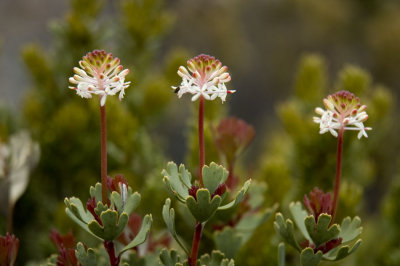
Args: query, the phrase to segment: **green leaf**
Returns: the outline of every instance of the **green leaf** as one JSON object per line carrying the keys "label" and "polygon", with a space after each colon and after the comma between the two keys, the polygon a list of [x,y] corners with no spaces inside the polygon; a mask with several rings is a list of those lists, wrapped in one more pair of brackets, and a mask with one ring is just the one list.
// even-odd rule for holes
{"label": "green leaf", "polygon": [[305,221],[305,225],[308,232],[312,240],[316,247],[318,247],[322,244],[328,242],[328,241],[338,237],[340,230],[337,224],[330,225],[331,220],[331,216],[327,214],[321,214],[318,218],[317,224],[316,225],[314,216],[310,216],[306,217]]}
{"label": "green leaf", "polygon": [[282,241],[278,246],[278,266],[285,266],[285,245]]}
{"label": "green leaf", "polygon": [[216,164],[217,163],[212,162],[209,166],[205,165],[202,169],[202,176],[204,185],[210,192],[210,194],[213,194],[220,184],[224,183],[228,177],[229,173],[224,167]]}
{"label": "green leaf", "polygon": [[95,209],[94,210],[97,215],[100,216],[101,214],[109,209],[109,206],[107,204],[103,204],[100,200],[100,202],[97,202],[97,205]]}
{"label": "green leaf", "polygon": [[203,265],[208,266],[234,266],[234,262],[232,259],[230,260],[226,258],[225,257],[223,253],[217,250],[213,250],[210,258],[209,254],[204,254],[206,255],[201,256],[197,264],[203,266]]}
{"label": "green leaf", "polygon": [[86,211],[80,199],[73,197],[69,198],[65,198],[64,203],[65,201],[65,204],[72,214],[74,214],[78,219],[82,220],[82,222],[86,223],[86,224],[90,222],[95,219],[94,218],[93,215],[88,211]]}
{"label": "green leaf", "polygon": [[95,197],[95,201],[97,202],[102,201],[102,187],[101,183],[96,183],[94,187],[92,185],[90,188],[90,195],[91,197]]}
{"label": "green leaf", "polygon": [[322,258],[322,252],[320,251],[318,251],[315,255],[313,249],[312,249],[309,247],[308,247],[301,252],[300,257],[301,265],[304,266],[316,266],[318,265]]}
{"label": "green leaf", "polygon": [[362,227],[360,227],[361,221],[361,219],[357,216],[355,216],[352,221],[350,217],[346,217],[342,222],[340,227],[341,231],[339,235],[342,239],[342,243],[345,243],[353,240],[358,237],[361,233],[362,231]]}
{"label": "green leaf", "polygon": [[159,256],[160,262],[161,260],[161,265],[166,266],[174,266],[178,263],[180,263],[180,258],[176,250],[172,249],[169,253],[168,250],[165,248],[163,248],[160,253]]}
{"label": "green leaf", "polygon": [[102,227],[97,221],[93,221],[88,224],[89,230],[94,234],[100,238],[107,241],[111,241],[117,238],[121,234],[125,227],[128,221],[128,216],[125,212],[121,214],[118,219],[118,211],[108,210],[101,213],[100,219],[103,225]]}
{"label": "green leaf", "polygon": [[136,209],[139,204],[141,200],[141,196],[138,192],[132,193],[134,194],[128,192],[128,194],[123,210],[124,213],[125,211],[128,215],[128,216],[132,214],[132,212]]}
{"label": "green leaf", "polygon": [[186,170],[184,165],[182,163],[179,167],[179,173],[177,165],[173,162],[169,162],[167,165],[167,169],[165,169],[160,173],[164,176],[163,180],[167,187],[181,202],[185,203],[186,198],[189,196],[188,190],[191,188],[191,173]]}
{"label": "green leaf", "polygon": [[149,234],[152,223],[152,216],[150,215],[145,215],[145,217],[143,219],[142,224],[140,230],[133,240],[126,246],[122,249],[119,255],[120,255],[124,252],[137,246],[145,242]]}
{"label": "green leaf", "polygon": [[226,227],[221,231],[217,231],[214,233],[214,237],[216,245],[216,248],[224,253],[227,258],[234,258],[242,245],[243,241],[243,237],[239,234],[238,235],[237,231],[230,227]]}
{"label": "green leaf", "polygon": [[246,215],[243,217],[241,219],[235,227],[235,231],[242,236],[242,245],[243,245],[250,239],[254,232],[259,226],[267,221],[276,210],[278,208],[278,204],[275,204],[272,208],[268,208],[254,213],[249,214],[251,215]]}
{"label": "green leaf", "polygon": [[[49,255],[51,256],[47,258],[45,263],[39,265],[42,266],[57,266],[58,256],[58,254],[51,254],[53,255]],[[32,266],[36,265],[34,264],[32,264]]]}
{"label": "green leaf", "polygon": [[[159,260],[157,255],[153,253],[151,254],[147,254],[143,256],[138,255],[136,250],[131,249],[128,253],[122,256],[121,255],[121,260],[119,265],[117,266],[132,266],[130,265],[139,266],[147,266],[158,265]],[[109,264],[107,265],[102,265],[105,266],[109,266]],[[108,257],[105,253],[106,257],[106,258]]]}
{"label": "green leaf", "polygon": [[337,247],[331,250],[327,253],[323,255],[323,259],[326,260],[333,261],[337,261],[346,257],[356,251],[360,245],[362,241],[361,239],[360,239],[356,241],[356,243],[351,247],[351,249],[349,245],[345,245]]}
{"label": "green leaf", "polygon": [[220,196],[216,195],[211,199],[210,192],[206,189],[202,188],[197,190],[196,195],[197,201],[194,197],[190,196],[186,199],[186,204],[188,208],[197,221],[201,223],[205,222],[211,218],[214,215],[222,200]]}
{"label": "green leaf", "polygon": [[122,212],[123,205],[123,201],[121,196],[118,192],[114,191],[111,194],[110,198],[111,200],[111,208],[115,206],[119,214],[123,213]]}
{"label": "green leaf", "polygon": [[189,252],[188,250],[177,234],[175,228],[175,212],[173,208],[170,208],[171,202],[172,201],[168,198],[167,198],[162,210],[162,214],[164,222],[165,222],[169,231],[172,235],[173,237],[176,241],[178,243],[188,256],[189,256]]}
{"label": "green leaf", "polygon": [[244,215],[240,220],[233,228],[229,227],[225,227],[222,231],[214,231],[214,238],[216,245],[217,249],[222,251],[226,256],[228,258],[234,258],[239,249],[251,238],[254,232],[259,226],[267,221],[275,211],[279,204],[276,204],[271,208],[257,211],[250,214]]}
{"label": "green leaf", "polygon": [[234,200],[227,204],[218,208],[218,210],[226,210],[236,206],[243,200],[245,195],[248,190],[251,183],[251,179],[250,179],[248,180],[247,180],[241,189],[236,195]]}
{"label": "green leaf", "polygon": [[83,221],[78,218],[77,217],[74,213],[72,213],[70,209],[66,208],[65,211],[67,215],[68,216],[77,224],[83,229],[95,237],[100,239],[101,241],[101,238],[100,238],[91,232],[89,228],[88,229],[88,224],[84,223]]}
{"label": "green leaf", "polygon": [[283,216],[281,213],[277,213],[275,217],[274,227],[278,234],[282,237],[284,241],[299,251],[301,251],[301,248],[295,238],[294,233],[294,229],[293,222],[289,219],[288,218],[285,222]]}
{"label": "green leaf", "polygon": [[305,224],[305,220],[308,215],[308,213],[302,208],[302,204],[299,202],[293,203],[295,202],[291,202],[289,206],[289,208],[295,223],[300,230],[303,235],[307,240],[312,241],[310,236],[306,228]]}
{"label": "green leaf", "polygon": [[85,210],[82,203],[78,198],[73,197],[69,199],[67,198],[66,197],[64,201],[67,207],[66,207],[65,211],[67,215],[68,216],[77,224],[83,229],[95,237],[97,238],[99,237],[92,233],[88,227],[88,223],[95,221],[93,215],[89,212]]}
{"label": "green leaf", "polygon": [[80,241],[77,245],[76,252],[75,250],[75,255],[77,259],[82,266],[97,266],[96,257],[94,250],[90,248],[86,251],[84,246]]}
{"label": "green leaf", "polygon": [[252,185],[249,189],[248,193],[250,196],[247,202],[252,210],[254,209],[261,208],[263,203],[264,203],[265,197],[265,193],[267,189],[267,184],[264,182],[262,182],[252,181]]}

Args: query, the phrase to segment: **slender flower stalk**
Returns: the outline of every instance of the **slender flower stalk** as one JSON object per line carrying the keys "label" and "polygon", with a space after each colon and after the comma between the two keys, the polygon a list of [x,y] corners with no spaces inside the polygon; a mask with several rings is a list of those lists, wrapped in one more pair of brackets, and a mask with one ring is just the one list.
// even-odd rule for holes
{"label": "slender flower stalk", "polygon": [[101,173],[102,195],[102,200],[103,204],[107,204],[107,151],[107,132],[106,113],[105,106],[100,106],[100,110],[101,130]]}
{"label": "slender flower stalk", "polygon": [[[204,133],[204,100],[203,96],[200,96],[199,105],[198,131],[199,141],[199,151],[200,181],[200,186],[203,187],[202,170],[205,164],[205,156]],[[190,257],[188,261],[190,266],[195,266],[197,261],[198,251],[202,234],[203,227],[202,223],[196,222],[196,225],[194,233],[191,252]]]}
{"label": "slender flower stalk", "polygon": [[332,218],[331,222],[333,223],[334,220],[336,215],[336,212],[338,204],[339,193],[341,177],[343,150],[343,146],[344,128],[340,128],[342,129],[339,129],[338,139],[337,152],[336,172],[335,177],[334,191],[334,195],[332,205]]}
{"label": "slender flower stalk", "polygon": [[359,140],[363,136],[368,137],[366,131],[373,129],[362,124],[369,118],[366,112],[367,105],[360,105],[360,99],[353,94],[347,91],[341,91],[328,96],[323,102],[327,110],[318,107],[314,111],[322,117],[314,117],[314,122],[320,124],[320,135],[329,131],[334,137],[338,137],[337,156],[336,172],[335,176],[334,191],[334,195],[332,203],[332,218],[331,223],[333,223],[337,210],[340,187],[342,162],[343,150],[343,144],[344,132],[347,130],[354,130],[359,131],[357,136]]}
{"label": "slender flower stalk", "polygon": [[200,96],[199,107],[198,127],[199,145],[199,157],[200,175],[199,173],[200,179],[200,185],[203,186],[202,171],[200,170],[204,167],[205,163],[205,154],[204,135],[204,100],[203,96]]}
{"label": "slender flower stalk", "polygon": [[[176,87],[173,86],[174,91],[180,99],[184,93],[188,93],[193,95],[191,99],[193,101],[199,100],[198,128],[199,146],[199,175],[200,187],[203,187],[202,170],[205,164],[204,126],[204,106],[205,100],[213,100],[219,97],[223,103],[226,99],[227,94],[233,93],[236,91],[227,89],[225,83],[231,80],[230,74],[227,71],[227,67],[222,65],[220,61],[209,55],[202,54],[187,61],[187,68],[183,66],[180,66],[177,73],[182,79],[180,86]],[[203,224],[197,221],[194,233],[191,253],[188,261],[190,266],[195,266],[197,262],[198,251],[202,234]],[[198,189],[197,187],[193,187],[193,189]]]}

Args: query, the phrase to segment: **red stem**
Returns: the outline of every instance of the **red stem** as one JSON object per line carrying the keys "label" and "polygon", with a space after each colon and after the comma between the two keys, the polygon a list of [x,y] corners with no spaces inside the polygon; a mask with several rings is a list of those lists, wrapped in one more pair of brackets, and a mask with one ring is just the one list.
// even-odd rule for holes
{"label": "red stem", "polygon": [[107,151],[107,135],[106,114],[105,105],[100,107],[101,129],[101,173],[102,195],[102,200],[103,204],[107,204]]}
{"label": "red stem", "polygon": [[338,134],[337,156],[336,173],[335,177],[334,192],[334,196],[332,204],[332,218],[331,223],[333,223],[335,218],[338,204],[340,185],[341,176],[342,160],[343,150],[343,146],[344,128],[340,128]]}
{"label": "red stem", "polygon": [[199,143],[199,155],[200,175],[200,183],[201,187],[203,186],[202,173],[202,169],[205,164],[205,155],[204,136],[204,100],[203,96],[200,96],[199,107],[198,129]]}
{"label": "red stem", "polygon": [[104,244],[104,246],[109,256],[110,261],[110,265],[113,266],[118,266],[120,262],[120,256],[116,257],[115,252],[114,244],[113,241],[105,241]]}
{"label": "red stem", "polygon": [[189,259],[188,262],[190,266],[196,266],[197,259],[200,241],[201,239],[203,227],[202,223],[196,222],[196,225],[193,238],[191,254]]}
{"label": "red stem", "polygon": [[[202,169],[205,164],[205,156],[204,133],[204,100],[203,96],[200,96],[199,105],[198,129],[199,143],[199,155],[200,177],[200,184],[202,188],[203,186],[202,173]],[[190,266],[196,266],[197,259],[200,241],[202,235],[203,225],[197,221],[196,224],[193,238],[191,254],[188,262]]]}

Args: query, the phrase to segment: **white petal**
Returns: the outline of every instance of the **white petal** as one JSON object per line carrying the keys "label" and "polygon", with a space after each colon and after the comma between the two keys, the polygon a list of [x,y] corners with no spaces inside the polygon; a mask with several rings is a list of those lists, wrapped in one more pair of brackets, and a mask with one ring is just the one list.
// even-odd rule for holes
{"label": "white petal", "polygon": [[319,107],[317,107],[316,109],[315,107],[315,112],[320,115],[322,116],[326,111]]}
{"label": "white petal", "polygon": [[121,79],[125,77],[125,76],[129,74],[129,69],[124,69],[123,71],[118,74],[118,75]]}
{"label": "white petal", "polygon": [[327,128],[322,128],[321,130],[320,128],[319,134],[323,134],[329,131],[329,129]]}
{"label": "white petal", "polygon": [[119,100],[121,101],[124,97],[125,93],[124,88],[122,89],[121,90],[119,94]]}
{"label": "white petal", "polygon": [[332,128],[329,128],[330,133],[335,137],[338,137],[338,133]]}
{"label": "white petal", "polygon": [[313,121],[316,123],[320,123],[321,122],[321,118],[319,117],[313,117]]}
{"label": "white petal", "polygon": [[196,94],[191,98],[191,101],[195,101],[200,97],[201,93],[200,92]]}
{"label": "white petal", "polygon": [[101,101],[100,102],[101,106],[104,106],[105,104],[107,95],[105,94],[104,93],[101,97]]}
{"label": "white petal", "polygon": [[210,94],[209,96],[207,93],[203,92],[202,95],[206,100],[211,100]]}
{"label": "white petal", "polygon": [[326,108],[330,110],[330,111],[334,111],[334,109],[335,109],[333,104],[328,99],[324,99],[323,102]]}
{"label": "white petal", "polygon": [[361,138],[363,134],[362,130],[360,130],[357,136],[358,139],[362,139]]}
{"label": "white petal", "polygon": [[83,70],[79,68],[75,67],[73,69],[75,73],[81,76],[87,76],[87,73]]}
{"label": "white petal", "polygon": [[70,83],[74,84],[78,84],[79,82],[72,77],[70,77],[69,80]]}

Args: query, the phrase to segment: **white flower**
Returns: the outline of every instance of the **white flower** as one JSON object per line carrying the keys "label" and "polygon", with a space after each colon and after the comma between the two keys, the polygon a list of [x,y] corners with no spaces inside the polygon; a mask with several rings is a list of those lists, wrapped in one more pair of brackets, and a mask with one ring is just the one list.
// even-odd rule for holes
{"label": "white flower", "polygon": [[182,77],[182,81],[179,87],[172,86],[180,99],[184,93],[189,93],[193,95],[191,99],[192,101],[196,101],[201,96],[207,100],[213,100],[219,97],[224,102],[228,93],[233,93],[236,91],[227,89],[225,83],[230,81],[231,79],[226,66],[222,66],[221,62],[213,57],[202,54],[192,59],[188,60],[186,69],[184,66],[179,67],[178,71],[178,75]]}
{"label": "white flower", "polygon": [[39,144],[33,141],[27,132],[23,131],[11,136],[7,144],[0,143],[0,191],[4,191],[4,187],[7,187],[8,193],[8,202],[9,206],[13,206],[22,195],[26,189],[28,185],[30,172],[34,167],[37,164],[40,154]]}
{"label": "white flower", "polygon": [[314,111],[322,117],[314,117],[314,122],[320,124],[320,134],[323,134],[329,131],[333,136],[337,137],[338,135],[337,130],[342,128],[345,130],[354,130],[359,131],[358,136],[359,140],[363,136],[368,137],[366,131],[373,129],[369,127],[365,127],[363,123],[369,118],[365,111],[367,106],[359,104],[360,100],[351,93],[347,91],[341,91],[329,96],[323,101],[327,110],[318,107]]}
{"label": "white flower", "polygon": [[130,82],[125,82],[125,77],[129,72],[128,68],[124,70],[118,58],[113,58],[112,54],[97,50],[88,53],[79,63],[81,68],[74,67],[75,76],[69,78],[69,82],[75,86],[70,86],[69,88],[76,90],[76,93],[83,98],[92,98],[92,94],[99,95],[101,99],[100,102],[101,106],[104,106],[108,95],[112,96],[119,93],[119,101],[123,98],[125,93],[125,89],[129,86]]}

